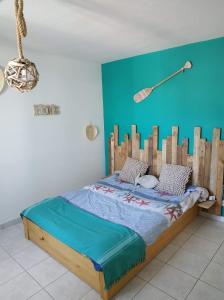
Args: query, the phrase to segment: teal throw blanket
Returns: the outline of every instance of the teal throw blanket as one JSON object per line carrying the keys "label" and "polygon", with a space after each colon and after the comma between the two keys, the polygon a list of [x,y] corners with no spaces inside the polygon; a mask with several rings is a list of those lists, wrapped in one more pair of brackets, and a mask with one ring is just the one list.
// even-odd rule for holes
{"label": "teal throw blanket", "polygon": [[61,197],[47,199],[24,210],[20,215],[27,218],[44,230],[62,242],[93,261],[96,270],[104,271],[105,289],[110,289],[112,285],[128,272],[131,268],[144,261],[146,245],[142,238],[132,230],[124,226],[110,222],[94,215],[77,207]]}

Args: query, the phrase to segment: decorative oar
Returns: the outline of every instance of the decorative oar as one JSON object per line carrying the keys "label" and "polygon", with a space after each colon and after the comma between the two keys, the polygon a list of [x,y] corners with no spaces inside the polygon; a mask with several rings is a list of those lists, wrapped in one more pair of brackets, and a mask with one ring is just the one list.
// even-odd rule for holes
{"label": "decorative oar", "polygon": [[174,73],[164,79],[152,87],[146,88],[140,91],[136,94],[134,96],[134,100],[137,104],[138,103],[142,101],[146,98],[151,94],[153,90],[160,86],[164,83],[172,78],[178,74],[185,71],[185,69],[189,69],[192,68],[192,63],[189,61],[187,61],[184,66]]}

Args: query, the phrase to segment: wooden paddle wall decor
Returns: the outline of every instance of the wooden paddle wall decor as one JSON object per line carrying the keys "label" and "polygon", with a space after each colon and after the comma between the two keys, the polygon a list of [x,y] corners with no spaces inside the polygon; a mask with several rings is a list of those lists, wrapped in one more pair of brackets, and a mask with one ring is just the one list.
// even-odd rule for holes
{"label": "wooden paddle wall decor", "polygon": [[112,174],[115,170],[120,170],[123,166],[127,156],[147,162],[150,167],[150,173],[157,176],[160,174],[160,171],[163,164],[177,164],[192,167],[192,183],[203,187],[207,188],[212,195],[215,195],[217,200],[215,208],[215,214],[220,215],[221,213],[223,180],[224,164],[224,141],[220,140],[221,132],[219,128],[213,128],[213,136],[212,143],[201,137],[201,127],[194,127],[194,138],[193,155],[188,154],[189,142],[189,138],[184,138],[181,145],[178,144],[178,127],[172,127],[172,134],[165,139],[162,140],[162,150],[158,150],[159,131],[157,126],[153,126],[152,133],[148,138],[144,140],[144,149],[140,149],[140,135],[137,131],[136,125],[132,125],[132,139],[129,138],[128,134],[125,134],[123,142],[119,145],[119,136],[118,125],[115,125],[112,133],[109,139],[109,173]]}

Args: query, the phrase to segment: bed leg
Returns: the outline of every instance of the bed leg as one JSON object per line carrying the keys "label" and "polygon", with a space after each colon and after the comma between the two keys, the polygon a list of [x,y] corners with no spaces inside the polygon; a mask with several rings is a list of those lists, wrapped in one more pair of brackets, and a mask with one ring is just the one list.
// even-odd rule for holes
{"label": "bed leg", "polygon": [[29,240],[29,235],[28,222],[26,218],[24,216],[23,220],[24,228],[24,234],[26,239]]}
{"label": "bed leg", "polygon": [[104,276],[103,272],[99,272],[100,289],[100,295],[103,300],[109,300],[109,295],[108,291],[104,289],[105,284],[104,283]]}

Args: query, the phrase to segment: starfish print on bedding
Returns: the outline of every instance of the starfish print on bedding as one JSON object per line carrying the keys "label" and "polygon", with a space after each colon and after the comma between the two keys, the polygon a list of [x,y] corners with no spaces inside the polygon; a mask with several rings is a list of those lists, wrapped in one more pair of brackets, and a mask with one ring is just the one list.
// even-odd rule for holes
{"label": "starfish print on bedding", "polygon": [[103,187],[100,185],[95,185],[95,189],[98,190],[102,189]]}
{"label": "starfish print on bedding", "polygon": [[103,190],[105,193],[113,193],[114,191],[114,190],[110,188],[107,188]]}
{"label": "starfish print on bedding", "polygon": [[173,219],[176,220],[182,215],[182,212],[181,207],[177,206],[169,206],[171,207],[167,207],[166,210],[165,215],[169,215],[170,219],[171,222]]}
{"label": "starfish print on bedding", "polygon": [[137,198],[129,193],[125,195],[124,196],[123,201],[130,203],[132,202],[136,202]]}
{"label": "starfish print on bedding", "polygon": [[149,205],[149,201],[145,201],[144,199],[139,199],[135,202],[140,206],[145,206]]}

